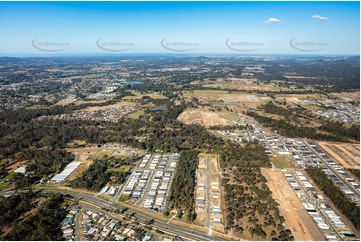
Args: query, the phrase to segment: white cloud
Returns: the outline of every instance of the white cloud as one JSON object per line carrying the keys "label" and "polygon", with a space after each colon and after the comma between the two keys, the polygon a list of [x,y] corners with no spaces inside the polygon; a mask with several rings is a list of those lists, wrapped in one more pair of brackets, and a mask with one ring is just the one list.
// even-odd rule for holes
{"label": "white cloud", "polygon": [[282,21],[280,19],[276,18],[269,18],[266,20],[262,22],[267,23],[279,23]]}
{"label": "white cloud", "polygon": [[313,15],[312,17],[313,19],[317,19],[321,21],[325,21],[328,20],[328,17],[317,15]]}

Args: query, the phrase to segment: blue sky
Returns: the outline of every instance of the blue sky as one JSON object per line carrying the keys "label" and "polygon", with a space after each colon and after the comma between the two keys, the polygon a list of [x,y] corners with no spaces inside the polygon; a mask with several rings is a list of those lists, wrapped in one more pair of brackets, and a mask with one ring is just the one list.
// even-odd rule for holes
{"label": "blue sky", "polygon": [[0,2],[0,55],[25,54],[53,55],[64,54],[121,54],[144,53],[189,53],[262,54],[359,54],[360,38],[360,11],[359,2],[170,2]]}

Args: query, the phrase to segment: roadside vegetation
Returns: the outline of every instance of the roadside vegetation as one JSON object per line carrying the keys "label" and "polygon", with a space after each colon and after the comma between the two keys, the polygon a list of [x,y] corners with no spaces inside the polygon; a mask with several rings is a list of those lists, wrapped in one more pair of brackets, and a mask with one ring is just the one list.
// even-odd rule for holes
{"label": "roadside vegetation", "polygon": [[29,192],[29,193],[14,194],[6,198],[7,197],[0,196],[0,231],[2,231],[4,227],[9,225],[20,217],[24,212],[28,211],[34,207],[33,202],[32,204],[34,196],[33,193]]}
{"label": "roadside vegetation", "polygon": [[62,195],[52,195],[49,199],[42,203],[37,212],[14,226],[10,233],[6,235],[3,239],[5,240],[18,241],[25,241],[23,240],[32,241],[57,241],[62,240],[63,233],[61,229],[61,223],[64,219],[66,215],[65,201]]}

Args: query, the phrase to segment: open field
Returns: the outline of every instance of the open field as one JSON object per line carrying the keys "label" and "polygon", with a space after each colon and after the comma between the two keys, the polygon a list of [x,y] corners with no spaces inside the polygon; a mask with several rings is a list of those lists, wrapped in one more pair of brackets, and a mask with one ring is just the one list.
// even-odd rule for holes
{"label": "open field", "polygon": [[292,189],[283,175],[281,171],[277,170],[262,168],[262,174],[267,178],[267,184],[269,188],[272,192],[272,197],[279,203],[279,207],[281,215],[285,218],[285,227],[291,230],[294,237],[296,241],[317,240],[317,241],[324,240],[324,237],[318,229],[316,225],[302,205],[298,198]]}
{"label": "open field", "polygon": [[210,84],[206,84],[201,86],[206,87],[221,89],[236,89],[236,85],[235,85],[231,83],[214,83]]}
{"label": "open field", "polygon": [[314,105],[303,105],[301,106],[307,110],[311,111],[315,111],[321,109],[321,107]]}
{"label": "open field", "polygon": [[125,100],[129,100],[140,99],[144,97],[145,96],[147,96],[154,99],[169,99],[165,96],[160,94],[154,93],[149,93],[141,94],[140,92],[134,91],[130,91],[135,95],[133,96],[126,96],[121,99]]}
{"label": "open field", "polygon": [[[228,78],[235,86],[236,89],[241,90],[257,90],[268,91],[277,90],[280,89],[272,84],[265,84],[257,82],[257,79],[238,78]],[[286,89],[288,88],[283,88]]]}
{"label": "open field", "polygon": [[258,97],[257,95],[247,94],[242,95],[236,94],[223,94],[218,96],[217,100],[221,100],[225,102],[226,103],[230,102],[249,103],[260,103],[265,100],[269,98],[265,97]]}
{"label": "open field", "polygon": [[82,100],[80,101],[73,102],[75,103],[73,104],[78,105],[92,103],[98,103],[96,104],[107,102],[107,100]]}
{"label": "open field", "polygon": [[120,101],[122,102],[117,102],[117,103],[105,106],[98,106],[90,107],[83,109],[77,111],[84,111],[89,112],[93,111],[104,110],[114,108],[125,107],[134,106],[135,104],[134,102]]}
{"label": "open field", "polygon": [[142,109],[138,109],[138,110],[127,115],[128,118],[133,119],[137,119],[141,116],[145,114],[144,110]]}
{"label": "open field", "polygon": [[320,94],[310,93],[312,94],[277,94],[275,95],[276,99],[277,100],[281,101],[285,99],[287,103],[292,104],[298,103],[302,102],[303,103],[307,106],[308,101],[311,105],[312,105],[314,101],[318,100],[319,101],[325,101],[329,100],[326,95]]}
{"label": "open field", "polygon": [[197,98],[200,102],[209,104],[213,105],[233,107],[244,108],[257,108],[261,104],[271,99],[266,96],[254,94],[250,94],[244,91],[233,91],[231,92],[223,90],[195,90],[186,92],[181,97],[189,102],[193,97]]}
{"label": "open field", "polygon": [[65,149],[66,151],[74,153],[76,157],[76,160],[78,160],[82,162],[89,159],[93,159],[91,160],[103,158],[104,155],[107,155],[109,157],[125,157],[132,156],[133,154],[137,155],[141,153],[142,153],[142,151],[131,147],[127,147],[114,143],[115,144],[110,144],[106,146],[98,147],[94,144],[93,145],[89,144],[88,145],[87,147],[71,148],[67,148]]}
{"label": "open field", "polygon": [[208,93],[204,95],[198,95],[200,96],[195,95],[195,97],[197,97],[203,100],[212,102],[223,103],[239,103],[237,104],[244,103],[260,103],[264,101],[270,99],[267,97],[259,97],[256,95],[249,94],[241,92],[234,92],[230,93],[226,92],[217,92],[215,93]]}
{"label": "open field", "polygon": [[93,103],[97,103],[97,104],[106,102],[109,100],[80,100],[76,101],[75,97],[73,98],[66,98],[61,100],[54,105],[59,105],[64,106],[72,103],[76,105],[87,104]]}
{"label": "open field", "polygon": [[331,93],[331,95],[336,97],[342,100],[347,101],[352,101],[350,100],[359,101],[360,99],[360,90],[356,90],[358,91],[350,92],[333,93]]}
{"label": "open field", "polygon": [[276,166],[276,167],[281,169],[288,168],[296,168],[296,167],[291,156],[275,155],[271,157],[272,161]]}
{"label": "open field", "polygon": [[131,170],[131,166],[123,166],[116,168],[111,168],[107,170],[109,171],[114,171],[125,172],[129,172]]}
{"label": "open field", "polygon": [[320,142],[319,143],[320,147],[327,153],[336,160],[342,165],[346,168],[356,169],[360,169],[360,144],[342,143]]}
{"label": "open field", "polygon": [[221,117],[220,118],[220,113],[205,111],[199,109],[197,110],[187,110],[180,114],[177,119],[182,122],[186,124],[197,124],[202,125],[207,127],[212,126],[220,125],[222,126],[229,125],[229,122],[225,119]]}
{"label": "open field", "polygon": [[218,95],[225,94],[229,93],[227,92],[229,91],[221,90],[191,90],[193,91],[189,91],[183,92],[182,98],[189,99],[189,101],[192,97],[196,97],[201,100],[206,101],[210,99],[218,97]]}
{"label": "open field", "polygon": [[27,109],[32,110],[41,109],[45,109],[49,106],[43,105],[33,105],[26,108]]}
{"label": "open field", "polygon": [[[133,152],[136,156],[143,152],[134,148],[128,147],[124,147],[118,144],[109,144],[105,147],[98,147],[94,144],[86,147],[72,148],[66,148],[65,150],[68,152],[72,152],[75,156],[75,160],[83,163],[68,177],[67,177],[66,181],[70,181],[76,178],[80,174],[81,174],[88,169],[95,159],[102,159],[106,155],[109,157],[116,157],[116,158],[133,156]],[[129,169],[126,167],[121,167],[118,169]]]}
{"label": "open field", "polygon": [[[265,84],[257,82],[257,79],[253,78],[240,78],[230,77],[232,78],[227,78],[226,80],[222,78],[218,78],[217,80],[211,80],[207,79],[202,81],[203,82],[197,81],[191,83],[199,85],[200,84],[205,87],[209,87],[223,89],[227,89],[248,90],[258,90],[269,91],[276,90],[280,89],[277,87],[272,84]],[[286,89],[288,88],[284,88],[282,89]]]}

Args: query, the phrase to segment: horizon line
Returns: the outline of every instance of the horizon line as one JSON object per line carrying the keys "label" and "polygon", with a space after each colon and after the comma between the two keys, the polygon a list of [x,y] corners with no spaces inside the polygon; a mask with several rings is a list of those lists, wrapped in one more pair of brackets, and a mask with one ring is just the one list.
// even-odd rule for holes
{"label": "horizon line", "polygon": [[89,53],[67,54],[60,54],[56,55],[46,54],[0,54],[0,58],[9,57],[70,57],[95,56],[100,56],[115,57],[135,55],[139,56],[140,55],[146,56],[147,55],[159,55],[159,56],[163,55],[184,56],[191,56],[198,55],[196,56],[213,55],[218,55],[239,56],[265,56],[269,55],[276,56],[293,56],[297,55],[312,56],[360,56],[360,53],[352,53],[354,54],[346,53],[342,54],[326,53],[272,53],[252,53],[254,54],[248,53],[214,53],[210,52],[206,53],[162,53],[164,52],[156,53],[158,52],[151,53],[143,52],[141,53]]}

